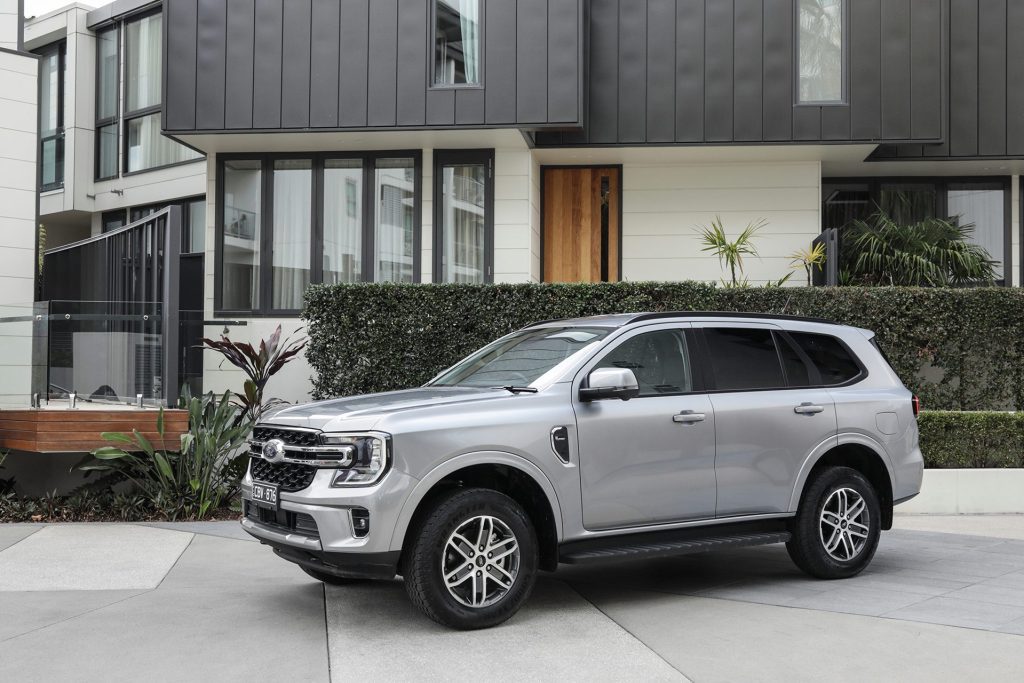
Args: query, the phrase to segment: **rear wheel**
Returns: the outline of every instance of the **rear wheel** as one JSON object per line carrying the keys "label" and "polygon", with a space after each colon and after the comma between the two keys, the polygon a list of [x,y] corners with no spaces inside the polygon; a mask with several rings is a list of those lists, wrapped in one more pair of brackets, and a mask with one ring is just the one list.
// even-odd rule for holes
{"label": "rear wheel", "polygon": [[881,529],[881,514],[878,496],[872,485],[860,472],[848,467],[831,467],[820,472],[805,489],[797,515],[791,526],[792,539],[786,544],[789,555],[797,566],[806,573],[817,578],[828,579],[848,578],[860,573],[870,562],[877,548]]}
{"label": "rear wheel", "polygon": [[414,536],[407,555],[404,578],[410,600],[430,619],[447,626],[460,629],[486,628],[503,622],[515,614],[532,592],[538,565],[538,545],[535,532],[526,513],[516,501],[494,490],[474,488],[460,490],[438,500],[427,514]]}

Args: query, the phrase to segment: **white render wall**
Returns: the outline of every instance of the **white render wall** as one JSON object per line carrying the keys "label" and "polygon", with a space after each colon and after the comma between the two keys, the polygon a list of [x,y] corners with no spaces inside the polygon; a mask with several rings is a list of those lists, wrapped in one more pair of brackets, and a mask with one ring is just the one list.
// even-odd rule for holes
{"label": "white render wall", "polygon": [[22,47],[18,44],[19,26],[21,20],[21,0],[0,0],[0,48],[11,50],[18,50]]}
{"label": "white render wall", "polygon": [[[816,161],[695,163],[690,164],[626,163],[623,168],[622,271],[624,280],[700,280],[716,282],[728,277],[715,257],[701,250],[700,229],[720,215],[729,239],[733,239],[751,222],[763,219],[768,223],[755,235],[754,243],[761,256],[744,258],[744,265],[751,284],[759,285],[778,280],[790,272],[791,254],[796,250],[809,247],[812,240],[820,234],[820,163]],[[803,270],[790,279],[789,284],[802,284]]]}
{"label": "white render wall", "polygon": [[36,225],[37,83],[38,60],[33,56],[0,50],[0,304],[25,304],[34,301],[34,273],[36,242]]}

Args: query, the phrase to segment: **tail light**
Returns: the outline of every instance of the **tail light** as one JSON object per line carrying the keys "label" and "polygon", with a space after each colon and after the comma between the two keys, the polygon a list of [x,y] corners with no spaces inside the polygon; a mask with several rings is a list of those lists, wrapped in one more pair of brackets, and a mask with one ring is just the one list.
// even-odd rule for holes
{"label": "tail light", "polygon": [[912,404],[913,414],[916,418],[919,414],[921,407],[921,403],[919,398],[916,394],[912,398]]}

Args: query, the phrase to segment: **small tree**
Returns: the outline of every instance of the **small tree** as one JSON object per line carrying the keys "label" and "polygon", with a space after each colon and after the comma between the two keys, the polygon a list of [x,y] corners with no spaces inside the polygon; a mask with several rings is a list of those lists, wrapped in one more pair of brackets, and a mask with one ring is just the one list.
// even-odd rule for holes
{"label": "small tree", "polygon": [[729,268],[731,278],[729,282],[722,281],[727,287],[734,288],[748,285],[744,272],[743,257],[748,256],[760,257],[753,241],[754,234],[767,224],[763,219],[749,223],[735,240],[730,241],[727,236],[720,217],[716,216],[710,226],[705,226],[701,228],[702,251],[714,253],[719,259],[721,266]]}
{"label": "small tree", "polygon": [[791,269],[798,270],[801,268],[805,271],[807,286],[811,286],[812,282],[812,272],[815,267],[820,271],[823,267],[826,261],[826,250],[824,242],[818,242],[810,248],[799,249],[790,255],[791,261]]}

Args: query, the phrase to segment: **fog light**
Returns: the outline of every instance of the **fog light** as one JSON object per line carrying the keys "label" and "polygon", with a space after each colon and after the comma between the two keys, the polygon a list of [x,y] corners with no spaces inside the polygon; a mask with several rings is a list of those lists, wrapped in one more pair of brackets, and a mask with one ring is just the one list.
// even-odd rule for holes
{"label": "fog light", "polygon": [[369,531],[369,514],[368,510],[361,508],[355,508],[351,510],[352,527],[354,535],[359,538],[367,537]]}

